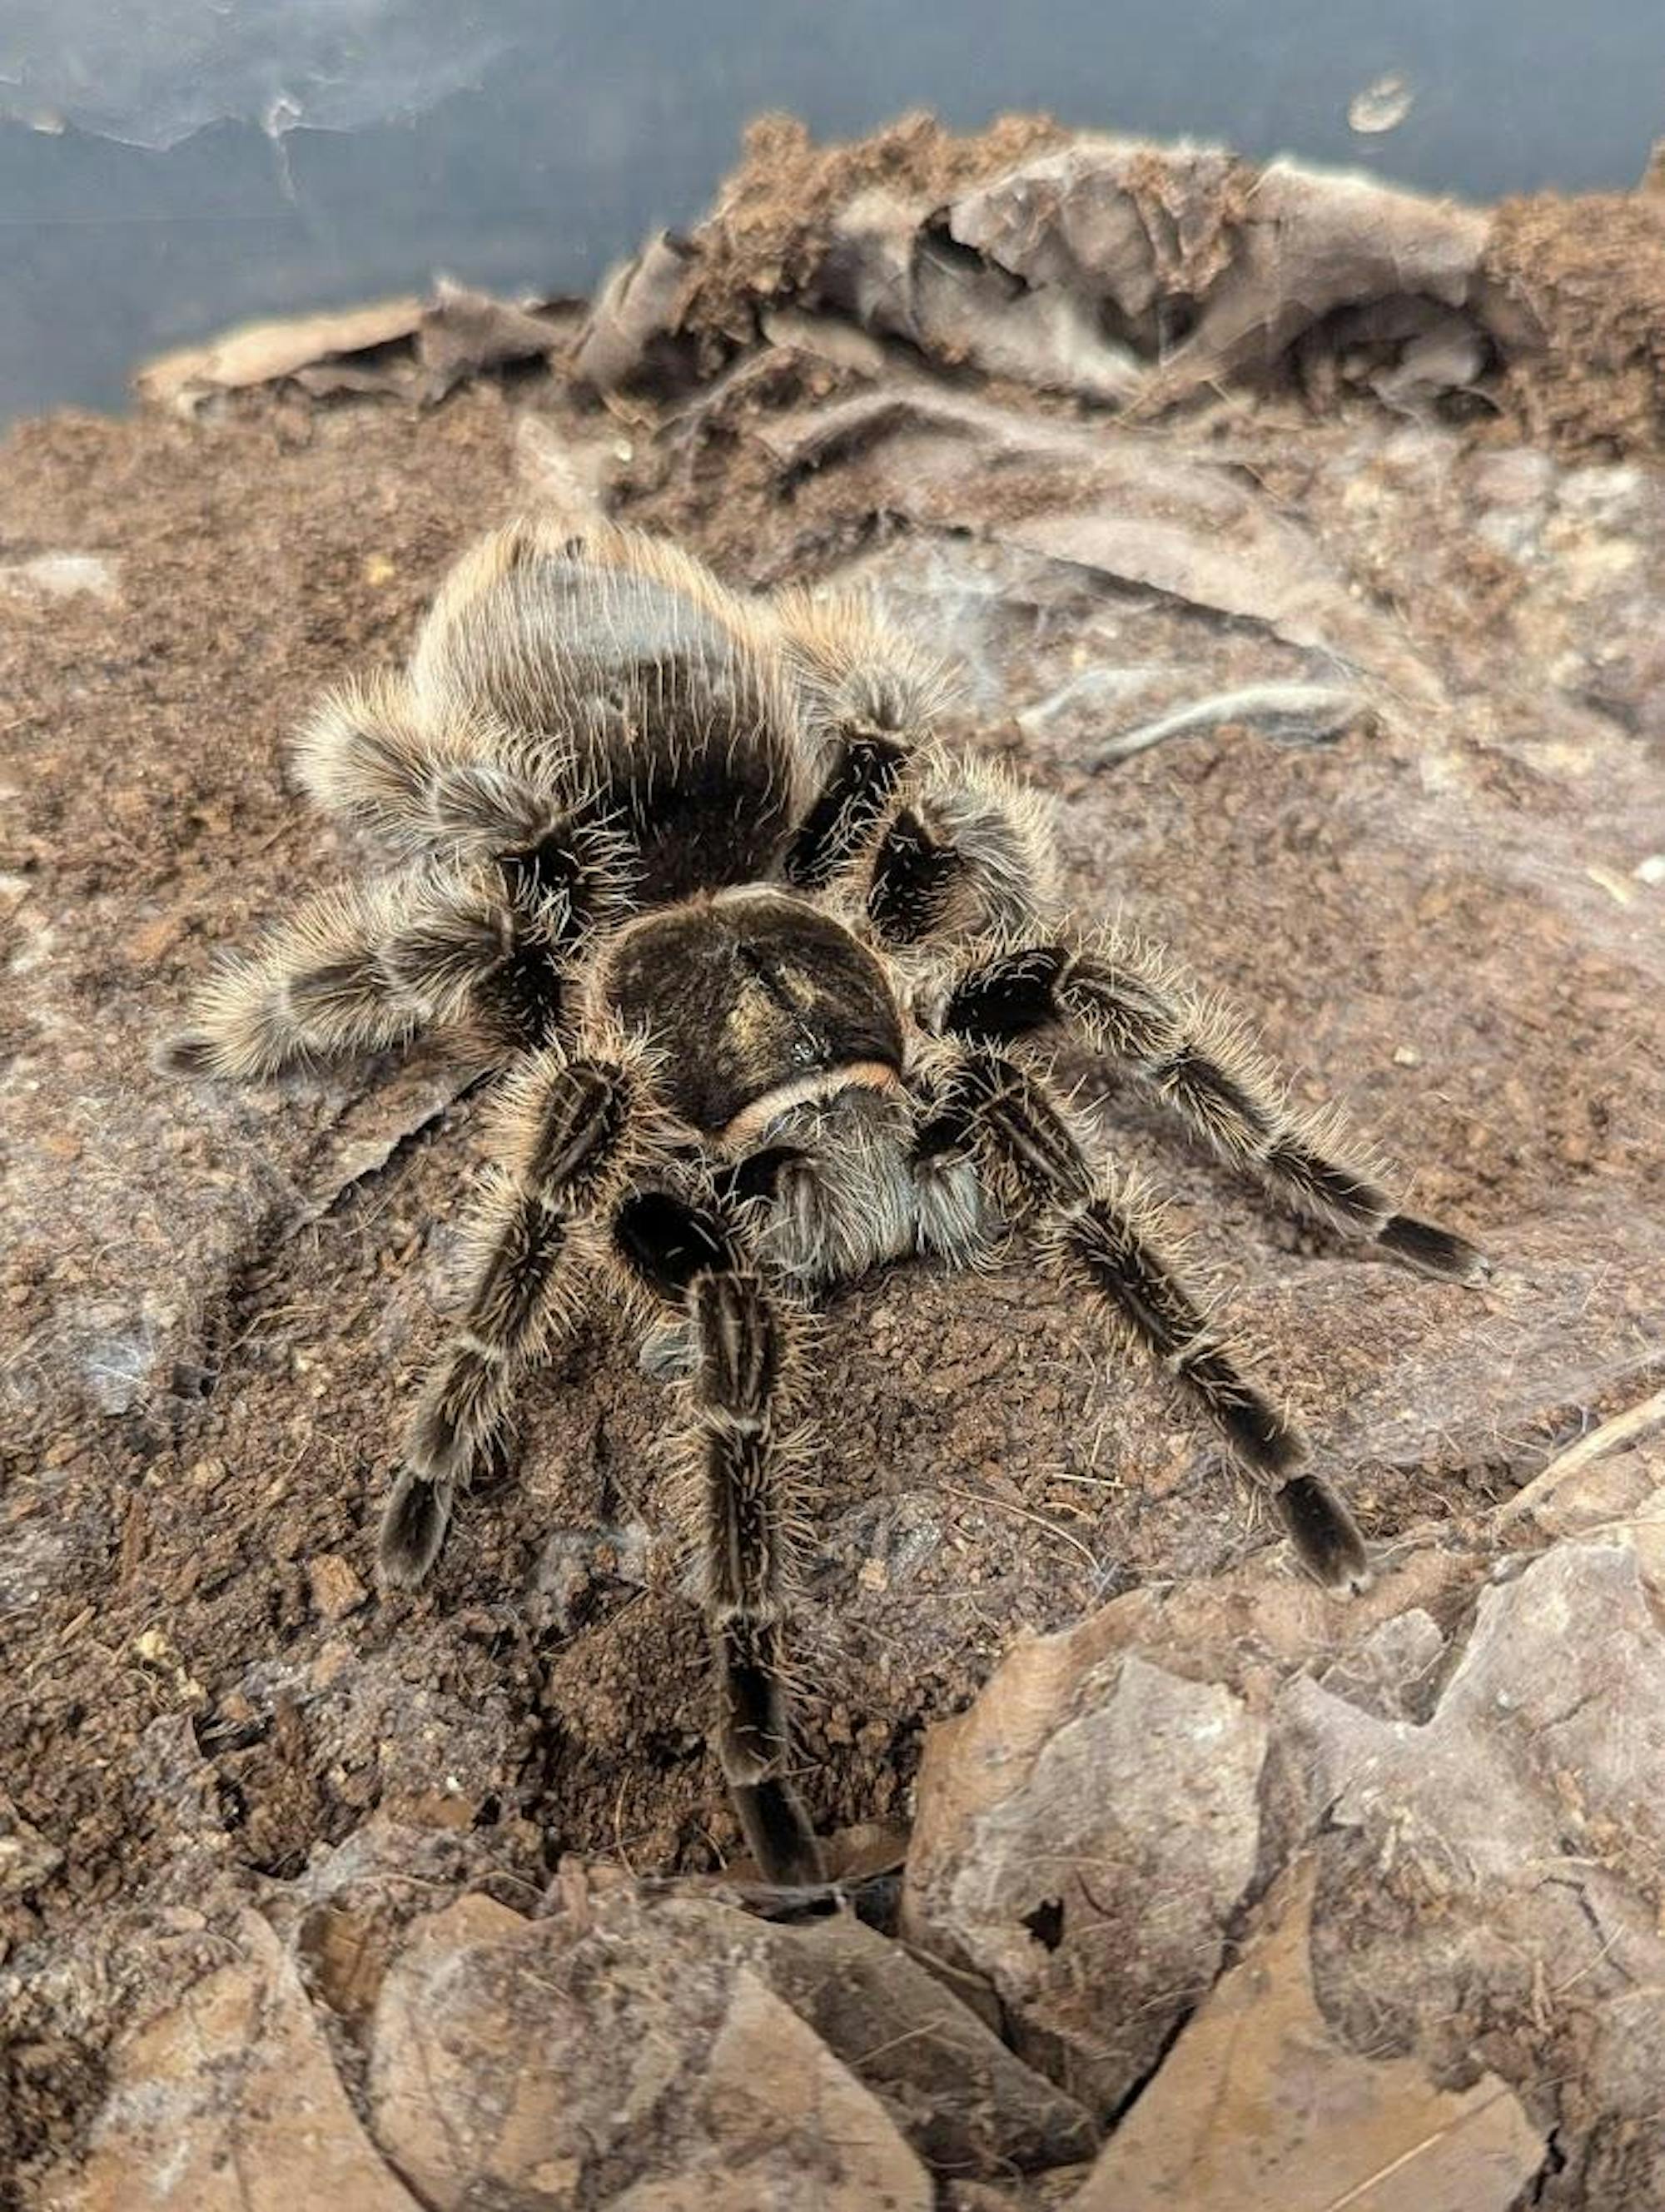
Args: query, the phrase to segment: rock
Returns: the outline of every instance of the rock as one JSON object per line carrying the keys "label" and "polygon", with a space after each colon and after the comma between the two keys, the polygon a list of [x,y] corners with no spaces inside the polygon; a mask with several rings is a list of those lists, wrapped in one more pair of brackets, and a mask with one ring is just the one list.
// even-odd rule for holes
{"label": "rock", "polygon": [[1650,1497],[1665,1478],[1665,1389],[1653,1393],[1597,1426],[1558,1455],[1498,1511],[1497,1526],[1504,1530],[1525,1517],[1548,1535],[1569,1535],[1595,1528],[1617,1530],[1645,1552],[1657,1532],[1656,1518],[1645,1510]]}
{"label": "rock", "polygon": [[1274,1741],[1303,1791],[1320,1881],[1314,1963],[1326,2012],[1356,2041],[1389,2039],[1442,2070],[1469,2066],[1479,2039],[1486,2060],[1526,2096],[1564,2075],[1579,2084],[1571,2112],[1601,2116],[1587,2131],[1563,2124],[1565,2202],[1601,2206],[1665,2202],[1665,2144],[1657,2128],[1657,2084],[1665,2066],[1665,1747],[1656,1720],[1665,1704],[1665,1641],[1635,1553],[1622,1545],[1565,1541],[1509,1583],[1484,1591],[1467,1644],[1425,1724],[1369,1715],[1306,1677],[1288,1685],[1273,1716]]}
{"label": "rock", "polygon": [[1334,1662],[1321,1676],[1325,1687],[1351,1704],[1389,1720],[1418,1720],[1425,1717],[1425,1705],[1447,1642],[1437,1624],[1423,1608],[1414,1607],[1380,1622],[1355,1649]]}
{"label": "rock", "polygon": [[779,2207],[809,2201],[823,2212],[929,2212],[934,2200],[931,2181],[880,2106],[787,2008],[744,1967],[696,2091],[693,2111],[709,2141],[701,2154],[669,2177],[645,2179],[608,2202],[611,2212],[702,2212],[720,2203],[726,2212],[776,2212]]}
{"label": "rock", "polygon": [[366,1602],[368,1592],[349,1562],[339,1553],[323,1553],[308,1559],[305,1566],[313,1607],[326,1622],[338,1621]]}
{"label": "rock", "polygon": [[795,1928],[764,1928],[759,1966],[775,1989],[884,2102],[910,2142],[933,2167],[945,2173],[992,2175],[1051,2166],[1090,2154],[1097,2132],[1082,2106],[1026,2065],[900,1946],[884,1942],[854,1919],[839,1918]]}
{"label": "rock", "polygon": [[1309,1871],[1291,1882],[1279,1923],[1212,1990],[1071,2203],[1071,2212],[1329,2212],[1343,2204],[1389,2212],[1505,2212],[1543,2163],[1546,2147],[1508,2087],[1487,2073],[1458,2093],[1438,2089],[1413,2059],[1367,2059],[1347,2049],[1331,2032],[1313,1995],[1309,1956],[1313,1883]]}
{"label": "rock", "polygon": [[237,1930],[240,1957],[192,1985],[178,2006],[141,2026],[112,2052],[108,2094],[94,2120],[85,2161],[47,2200],[68,2212],[295,2212],[301,2207],[329,2207],[329,2212],[419,2212],[416,2200],[391,2176],[361,2130],[291,1961],[262,1918],[246,1912]]}
{"label": "rock", "polygon": [[1394,1832],[1396,1849],[1437,1861],[1458,1889],[1535,1878],[1531,1870],[1568,1852],[1597,1870],[1629,1870],[1645,1883],[1651,1909],[1665,1905],[1665,1741],[1650,1718],[1665,1709],[1665,1644],[1632,1553],[1616,1546],[1565,1543],[1514,1581],[1481,1593],[1474,1629],[1427,1725],[1373,1719],[1303,1677],[1291,1682],[1279,1704],[1280,1732],[1305,1758],[1313,1789],[1336,1824],[1368,1833]]}
{"label": "rock", "polygon": [[62,1865],[64,1854],[22,1817],[9,1797],[0,1794],[0,1898],[25,1895]]}
{"label": "rock", "polygon": [[[1028,2069],[907,1954],[850,1919],[784,1928],[686,1895],[649,1902],[627,1886],[586,1889],[580,1884],[564,1914],[532,1923],[477,1895],[422,1920],[382,1982],[371,2033],[370,2096],[376,2136],[427,2202],[461,2207],[488,2188],[507,2197],[553,2185],[536,2175],[559,2170],[562,2189],[592,2192],[626,2171],[645,2184],[665,2169],[699,2172],[709,2146],[698,2134],[669,2142],[641,2130],[645,2116],[718,2095],[702,2071],[746,1984],[755,1983],[803,2025],[804,2048],[860,2072],[861,2092],[921,2153],[945,2171],[995,2173],[1082,2158],[1096,2134],[1080,2106]],[[356,1938],[343,1959],[349,1989],[355,1973]],[[337,1923],[323,1929],[319,1931],[339,1950]]]}
{"label": "rock", "polygon": [[903,1927],[908,1941],[957,1971],[982,1978],[1010,2016],[1016,2047],[1095,2108],[1112,2110],[1155,2061],[1173,2027],[1219,1971],[1225,1926],[1255,1872],[1260,1829],[1258,1786],[1266,1741],[1265,1724],[1224,1686],[1186,1681],[1133,1656],[1073,1674],[1068,1638],[1023,1643],[1006,1661],[969,1714],[933,1732],[920,1782],[918,1820],[904,1893]]}
{"label": "rock", "polygon": [[562,2207],[605,2199],[659,2212],[707,2202],[717,2176],[726,2176],[724,2203],[766,2206],[814,2176],[830,2204],[928,2206],[930,2183],[878,2102],[742,1960],[714,1955],[701,1960],[643,1939],[634,1899],[603,1900],[592,1927],[562,1920],[532,1924],[476,1895],[425,1922],[385,1984],[374,2021],[369,2094],[376,2136],[429,2206],[459,2210],[485,2195],[506,2208]]}
{"label": "rock", "polygon": [[36,593],[53,598],[87,592],[103,598],[112,597],[117,590],[117,574],[109,561],[91,554],[62,552],[39,555],[21,562],[0,564],[0,593]]}

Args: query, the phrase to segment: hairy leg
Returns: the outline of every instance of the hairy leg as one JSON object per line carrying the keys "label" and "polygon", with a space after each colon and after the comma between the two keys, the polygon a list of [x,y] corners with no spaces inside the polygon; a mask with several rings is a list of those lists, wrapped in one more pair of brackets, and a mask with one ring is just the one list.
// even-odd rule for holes
{"label": "hairy leg", "polygon": [[440,1550],[456,1493],[501,1446],[509,1422],[514,1386],[568,1328],[577,1309],[584,1273],[574,1267],[586,1225],[605,1223],[634,1178],[653,1158],[641,1070],[626,1060],[567,1060],[545,1049],[513,1071],[496,1101],[493,1172],[469,1225],[471,1280],[462,1319],[430,1372],[408,1431],[404,1462],[383,1517],[380,1562],[385,1583],[412,1587],[424,1577]]}
{"label": "hairy leg", "polygon": [[302,786],[321,809],[378,836],[402,854],[430,860],[496,861],[518,891],[562,902],[574,919],[592,924],[622,913],[636,873],[634,843],[620,825],[606,817],[593,798],[574,791],[574,775],[561,762],[540,758],[538,744],[451,711],[432,729],[404,678],[387,677],[344,686],[324,698],[296,742],[295,764]]}
{"label": "hairy leg", "polygon": [[292,1067],[404,1044],[422,1030],[451,1017],[495,953],[476,888],[462,878],[413,872],[385,884],[343,886],[316,896],[276,927],[255,955],[230,963],[197,993],[186,1030],[162,1048],[161,1063],[173,1073],[261,1080]]}
{"label": "hairy leg", "polygon": [[748,1843],[765,1879],[784,1884],[815,1883],[825,1879],[821,1849],[787,1770],[791,1754],[785,1632],[797,1530],[792,1449],[786,1429],[790,1342],[784,1316],[758,1271],[750,1265],[732,1224],[716,1210],[662,1190],[640,1193],[620,1208],[614,1240],[628,1267],[662,1300],[681,1304],[693,1353],[688,1380],[696,1517],[701,1529],[701,1586],[718,1684],[718,1752]]}
{"label": "hairy leg", "polygon": [[783,866],[787,881],[805,889],[823,888],[868,848],[907,779],[909,763],[939,713],[943,690],[940,669],[909,640],[888,628],[862,592],[792,590],[779,593],[771,609],[810,734],[820,752],[819,788],[798,827]]}
{"label": "hairy leg", "polygon": [[1301,1471],[1309,1449],[1296,1424],[1245,1374],[1242,1359],[1160,1248],[1155,1215],[1133,1188],[1117,1183],[1091,1161],[1044,1079],[995,1053],[972,1050],[959,1056],[945,1077],[933,1140],[940,1146],[959,1140],[973,1151],[1005,1213],[1037,1218],[1057,1260],[1085,1279],[1102,1310],[1126,1340],[1142,1347],[1217,1429],[1239,1461],[1269,1483],[1303,1562],[1331,1587],[1360,1589],[1369,1581],[1365,1549],[1345,1507],[1319,1477]]}
{"label": "hairy leg", "polygon": [[1220,1008],[1178,979],[1161,957],[1132,939],[1112,938],[1082,948],[1060,939],[1045,939],[969,958],[951,981],[939,1017],[944,1031],[971,1045],[1001,1046],[1030,1038],[1064,1037],[1129,1066],[1190,1130],[1230,1163],[1252,1170],[1294,1211],[1395,1253],[1436,1277],[1468,1283],[1485,1280],[1490,1267],[1477,1249],[1453,1233],[1400,1212],[1370,1167],[1335,1155],[1334,1121],[1293,1109],[1283,1085]]}
{"label": "hairy leg", "polygon": [[163,1050],[163,1064],[174,1073],[262,1080],[289,1068],[401,1045],[431,1027],[461,1030],[492,1057],[538,1047],[562,1019],[564,976],[591,933],[626,902],[616,838],[562,823],[534,849],[463,867],[411,867],[384,883],[346,885],[317,896],[280,924],[254,956],[229,963],[197,995],[187,1030]]}
{"label": "hairy leg", "polygon": [[881,944],[900,950],[933,940],[952,941],[990,931],[1006,934],[1041,926],[1057,903],[1057,864],[1048,810],[1044,799],[994,761],[934,748],[921,757],[857,872],[867,919]]}

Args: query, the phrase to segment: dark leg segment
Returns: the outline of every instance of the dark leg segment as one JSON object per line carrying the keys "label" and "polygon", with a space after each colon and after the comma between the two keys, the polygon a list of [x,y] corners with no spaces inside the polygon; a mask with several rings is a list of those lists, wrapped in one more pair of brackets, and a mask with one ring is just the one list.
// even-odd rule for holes
{"label": "dark leg segment", "polygon": [[787,882],[807,890],[823,886],[870,835],[883,814],[908,758],[907,744],[883,732],[875,730],[846,738],[826,781],[796,834],[785,860],[784,872]]}
{"label": "dark leg segment", "polygon": [[733,1234],[714,1212],[659,1191],[642,1194],[621,1209],[615,1238],[623,1257],[661,1297],[680,1298],[690,1324],[695,1361],[690,1389],[703,1550],[703,1601],[717,1675],[719,1754],[749,1844],[765,1880],[789,1885],[821,1882],[825,1870],[815,1832],[786,1772],[790,1753],[784,1640],[793,1530],[780,1439],[787,1347],[781,1321],[761,1277],[745,1264]]}
{"label": "dark leg segment", "polygon": [[944,1030],[970,1043],[1000,1044],[1052,1030],[1063,1031],[1092,1051],[1128,1064],[1197,1135],[1232,1164],[1254,1169],[1297,1211],[1389,1249],[1435,1276],[1469,1283],[1483,1280],[1490,1271],[1484,1257],[1461,1237],[1394,1211],[1391,1198],[1365,1170],[1328,1158],[1315,1124],[1288,1109],[1277,1079],[1219,1012],[1169,977],[1159,960],[1131,945],[1094,953],[1042,942],[976,963],[957,979],[941,1017]]}
{"label": "dark leg segment", "polygon": [[881,941],[890,945],[914,944],[929,935],[939,924],[965,863],[956,847],[935,836],[915,808],[902,809],[889,825],[875,853],[867,896],[868,915]]}
{"label": "dark leg segment", "polygon": [[961,1115],[1002,1205],[1012,1212],[1041,1212],[1058,1254],[1083,1272],[1120,1329],[1150,1354],[1211,1420],[1242,1462],[1277,1484],[1280,1508],[1304,1564],[1332,1586],[1362,1588],[1369,1578],[1364,1547],[1346,1510],[1318,1477],[1296,1474],[1308,1455],[1297,1426],[1245,1376],[1233,1352],[1153,1242],[1142,1210],[1129,1194],[1105,1188],[1043,1081],[997,1054],[969,1054],[949,1084],[945,1120]]}

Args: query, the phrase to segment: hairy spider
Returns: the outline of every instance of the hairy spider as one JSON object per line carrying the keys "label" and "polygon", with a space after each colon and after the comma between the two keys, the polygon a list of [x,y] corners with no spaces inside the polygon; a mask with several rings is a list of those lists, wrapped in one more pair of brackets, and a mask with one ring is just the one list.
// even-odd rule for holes
{"label": "hairy spider", "polygon": [[822,1853],[791,1778],[783,1640],[806,1492],[794,1318],[825,1287],[910,1255],[983,1263],[1022,1228],[1083,1285],[1123,1339],[1142,1345],[1274,1496],[1299,1558],[1332,1588],[1362,1587],[1367,1555],[1348,1511],[1306,1462],[1307,1447],[1159,1248],[1148,1206],[1059,1095],[1051,1068],[1063,1049],[1122,1062],[1217,1152],[1256,1172],[1288,1206],[1449,1279],[1478,1280],[1486,1262],[1461,1238],[1400,1212],[1373,1171],[1337,1156],[1334,1131],[1297,1111],[1234,1024],[1142,943],[1056,918],[1056,865],[1042,802],[999,769],[938,741],[941,672],[856,595],[788,589],[766,599],[734,593],[682,550],[590,517],[518,521],[470,550],[439,591],[405,673],[349,685],[325,699],[297,741],[299,780],[321,807],[390,845],[403,864],[385,877],[323,893],[206,987],[167,1060],[179,1073],[248,1079],[445,1030],[471,1058],[501,1070],[485,1187],[470,1217],[467,1307],[416,1404],[380,1537],[384,1581],[414,1585],[436,1558],[458,1492],[503,1442],[519,1386],[601,1288],[647,1322],[682,1399],[701,1589],[720,1692],[716,1743],[750,1848],[768,1879],[818,1880]]}

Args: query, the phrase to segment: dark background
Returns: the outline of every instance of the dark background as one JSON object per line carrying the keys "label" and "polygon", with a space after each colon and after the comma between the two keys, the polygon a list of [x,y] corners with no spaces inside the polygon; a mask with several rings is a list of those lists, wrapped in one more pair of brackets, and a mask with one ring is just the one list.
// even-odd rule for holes
{"label": "dark background", "polygon": [[[653,225],[696,217],[734,159],[743,123],[763,108],[792,109],[820,137],[851,136],[921,104],[969,128],[1006,109],[1045,109],[1074,125],[1221,140],[1253,156],[1285,150],[1468,196],[1633,184],[1665,122],[1665,10],[1657,0],[489,0],[470,9],[444,0],[0,0],[0,417],[65,403],[119,406],[135,361],[238,320],[425,287],[435,270],[503,290],[582,291]],[[1349,128],[1349,102],[1389,72],[1405,78],[1413,100],[1404,121],[1376,136]]]}

